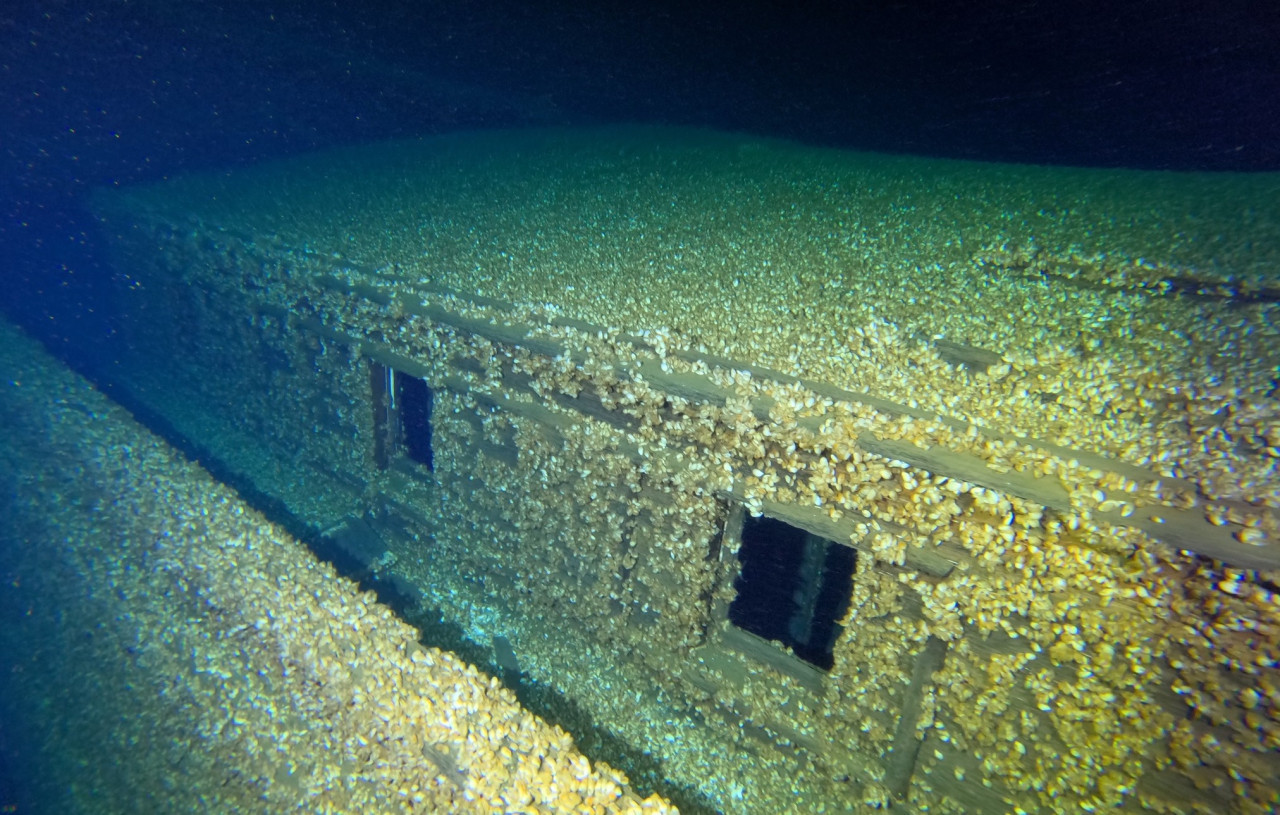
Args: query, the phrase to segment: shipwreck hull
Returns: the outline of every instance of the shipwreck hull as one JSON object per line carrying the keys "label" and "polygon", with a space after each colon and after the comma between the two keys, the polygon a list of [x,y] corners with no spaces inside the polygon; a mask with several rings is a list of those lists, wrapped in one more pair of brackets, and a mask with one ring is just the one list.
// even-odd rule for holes
{"label": "shipwreck hull", "polygon": [[[605,731],[659,760],[669,783],[726,812],[891,806],[942,812],[1269,811],[1278,803],[1280,501],[1275,288],[1265,275],[1278,248],[1246,237],[1276,227],[1274,181],[985,166],[839,154],[716,134],[618,129],[491,134],[355,149],[219,178],[196,178],[102,195],[96,203],[126,282],[118,297],[127,343],[118,384],[266,501],[400,593],[456,622],[503,667],[555,689]],[[772,594],[783,596],[776,630],[746,612]],[[742,579],[756,562],[777,581]]]}

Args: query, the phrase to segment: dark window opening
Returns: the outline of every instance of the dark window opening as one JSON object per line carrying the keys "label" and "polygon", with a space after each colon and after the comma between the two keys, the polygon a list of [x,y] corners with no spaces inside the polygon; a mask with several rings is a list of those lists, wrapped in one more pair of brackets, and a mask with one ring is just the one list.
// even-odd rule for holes
{"label": "dark window opening", "polygon": [[432,428],[431,424],[433,401],[433,394],[425,380],[394,372],[394,403],[400,418],[402,448],[410,459],[433,470]]}
{"label": "dark window opening", "polygon": [[742,568],[735,586],[737,594],[729,609],[730,623],[765,639],[781,642],[803,660],[826,671],[833,667],[833,646],[842,629],[838,622],[848,610],[856,561],[855,550],[772,518],[752,517],[745,521],[738,557]]}

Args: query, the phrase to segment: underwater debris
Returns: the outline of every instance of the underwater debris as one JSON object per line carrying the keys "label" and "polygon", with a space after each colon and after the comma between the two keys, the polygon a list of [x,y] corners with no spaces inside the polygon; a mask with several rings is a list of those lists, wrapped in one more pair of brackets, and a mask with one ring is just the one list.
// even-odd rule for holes
{"label": "underwater debris", "polygon": [[439,748],[425,743],[422,748],[422,755],[432,763],[440,772],[443,777],[460,790],[464,788],[467,777],[465,773],[458,768],[456,760],[447,748]]}

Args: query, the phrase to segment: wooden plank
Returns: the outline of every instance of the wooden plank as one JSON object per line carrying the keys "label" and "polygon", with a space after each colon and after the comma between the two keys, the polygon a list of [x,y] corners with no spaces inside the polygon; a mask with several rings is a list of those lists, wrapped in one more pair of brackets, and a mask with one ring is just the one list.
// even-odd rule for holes
{"label": "wooden plank", "polygon": [[1029,500],[1048,508],[1064,511],[1071,511],[1070,498],[1059,482],[1053,479],[1033,476],[1015,471],[1000,472],[976,457],[937,446],[923,448],[906,441],[876,438],[872,433],[864,432],[857,437],[858,446],[867,451],[886,458],[895,459],[936,474],[958,479],[972,484]]}
{"label": "wooden plank", "polygon": [[900,801],[906,796],[915,767],[922,740],[916,733],[916,726],[925,694],[932,683],[932,675],[942,667],[947,649],[947,644],[938,638],[930,636],[916,659],[909,685],[903,696],[899,713],[899,722],[886,763],[884,782],[887,789]]}

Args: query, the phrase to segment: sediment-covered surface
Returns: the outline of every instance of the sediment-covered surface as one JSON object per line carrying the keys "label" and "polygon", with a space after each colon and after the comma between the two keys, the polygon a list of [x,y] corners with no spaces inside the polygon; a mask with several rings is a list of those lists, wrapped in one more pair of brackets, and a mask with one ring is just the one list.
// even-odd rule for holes
{"label": "sediment-covered surface", "polygon": [[415,631],[280,530],[14,329],[0,324],[0,482],[3,512],[0,600],[0,695],[9,744],[24,742],[27,781],[21,802],[23,812],[674,812],[657,797],[642,801],[628,790],[621,775],[580,755],[565,733],[522,710],[510,693],[450,655],[418,645]]}
{"label": "sediment-covered surface", "polygon": [[[1280,437],[1274,394],[1280,343],[1272,316],[1280,291],[1280,175],[1192,174],[1017,166],[852,153],[708,131],[616,127],[474,133],[332,151],[230,175],[195,176],[123,195],[131,215],[110,225],[125,232],[141,211],[167,222],[254,236],[370,271],[382,286],[428,284],[475,297],[493,297],[649,339],[662,355],[701,350],[880,397],[1003,432],[1097,452],[1192,479],[1211,497],[1280,506],[1271,470]],[[987,358],[963,361],[956,346],[987,350]]]}
{"label": "sediment-covered surface", "polygon": [[[316,529],[338,528],[346,515],[370,519],[387,548],[367,558],[481,643],[503,636],[531,677],[558,690],[726,813],[876,809],[893,803],[933,812],[1273,812],[1277,801],[1280,520],[1276,307],[1277,179],[989,166],[838,153],[720,134],[619,128],[478,134],[337,151],[221,178],[195,178],[102,196],[101,215],[117,250],[130,352],[122,385]],[[759,512],[858,551],[849,608],[825,672],[737,629],[721,611],[739,594],[732,518]],[[430,466],[398,449],[409,426],[393,405],[397,385],[415,379],[433,389]]]}

